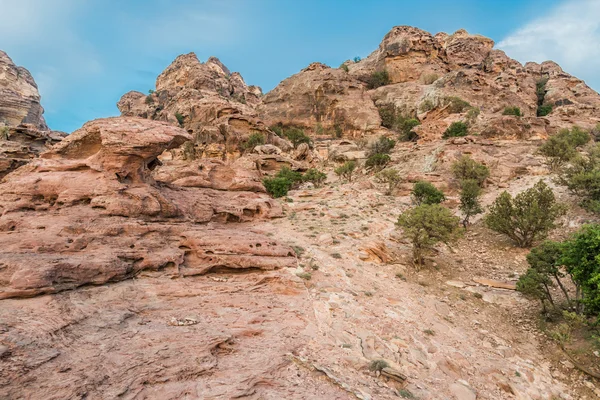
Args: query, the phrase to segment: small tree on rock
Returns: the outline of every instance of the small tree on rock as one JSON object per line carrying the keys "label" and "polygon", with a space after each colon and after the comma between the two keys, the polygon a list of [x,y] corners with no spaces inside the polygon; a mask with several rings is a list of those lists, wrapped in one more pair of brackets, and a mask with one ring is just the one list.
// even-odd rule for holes
{"label": "small tree on rock", "polygon": [[357,166],[356,162],[354,161],[347,161],[341,166],[335,169],[334,172],[342,179],[344,179],[351,183],[352,177],[352,176]]}
{"label": "small tree on rock", "polygon": [[541,180],[531,188],[518,194],[513,198],[506,190],[493,203],[485,220],[487,226],[494,231],[504,234],[514,241],[520,247],[529,247],[536,241],[545,238],[550,231],[556,227],[556,219],[565,214],[566,210],[564,205],[557,203],[553,191]]}
{"label": "small tree on rock", "polygon": [[437,189],[434,185],[429,182],[425,181],[417,181],[413,186],[411,193],[411,197],[414,203],[418,206],[424,204],[430,205],[433,204],[439,204],[445,200],[445,196],[443,192]]}
{"label": "small tree on rock", "polygon": [[470,180],[465,180],[461,182],[460,204],[459,208],[464,216],[462,223],[465,228],[468,226],[470,217],[482,213],[483,210],[479,201],[479,197],[481,193],[481,189],[477,181],[472,179]]}
{"label": "small tree on rock", "polygon": [[381,171],[375,175],[375,180],[379,183],[386,185],[386,189],[385,194],[387,195],[391,195],[395,189],[402,181],[402,179],[398,171],[394,169],[387,169],[382,171]]}
{"label": "small tree on rock", "polygon": [[464,155],[452,164],[451,168],[455,178],[460,181],[467,180],[475,180],[479,186],[483,186],[485,180],[489,177],[490,173],[488,167],[474,160],[467,155]]}
{"label": "small tree on rock", "polygon": [[397,226],[402,228],[405,235],[411,241],[413,248],[413,260],[416,267],[423,265],[424,261],[424,254],[432,249],[438,242],[449,243],[457,239],[460,235],[459,222],[459,218],[455,216],[447,209],[438,204],[423,204],[401,214],[398,219]]}
{"label": "small tree on rock", "polygon": [[302,177],[303,182],[311,182],[316,187],[320,187],[325,181],[327,177],[327,175],[317,169],[314,168],[308,169]]}

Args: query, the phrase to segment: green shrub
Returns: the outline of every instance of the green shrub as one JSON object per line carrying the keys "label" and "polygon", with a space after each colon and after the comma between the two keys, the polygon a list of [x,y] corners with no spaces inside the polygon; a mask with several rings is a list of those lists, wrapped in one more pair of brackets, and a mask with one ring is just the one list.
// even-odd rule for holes
{"label": "green shrub", "polygon": [[361,57],[357,56],[353,58],[353,60],[356,64],[357,63],[361,61]]}
{"label": "green shrub", "polygon": [[504,108],[503,115],[510,115],[520,117],[522,116],[521,110],[519,107],[515,106],[508,106]]}
{"label": "green shrub", "polygon": [[184,116],[181,114],[177,112],[175,113],[175,117],[181,127],[183,127],[184,123]]}
{"label": "green shrub", "polygon": [[459,218],[455,216],[447,209],[438,204],[422,204],[401,214],[398,219],[397,226],[402,228],[405,236],[412,242],[413,248],[413,261],[416,267],[423,265],[424,259],[424,253],[431,250],[437,243],[442,242],[447,243],[455,240],[459,237],[460,231],[458,226]]}
{"label": "green shrub", "polygon": [[513,198],[507,191],[503,192],[493,203],[485,220],[487,226],[494,231],[504,234],[514,241],[520,247],[529,247],[536,241],[545,238],[550,231],[556,227],[555,220],[566,213],[566,208],[561,204],[557,203],[553,192],[541,179],[533,187],[518,194]]}
{"label": "green shrub", "polygon": [[287,179],[293,185],[295,185],[301,182],[302,182],[303,178],[301,173],[296,171],[294,171],[290,168],[286,166],[284,166],[279,170],[275,176],[276,178],[280,178]]}
{"label": "green shrub", "polygon": [[386,360],[381,359],[379,360],[375,360],[370,363],[369,368],[370,371],[380,371],[384,369],[389,367],[389,365]]}
{"label": "green shrub", "polygon": [[387,154],[381,154],[377,153],[369,156],[365,164],[366,168],[372,169],[379,170],[385,167],[390,161],[391,160],[389,155]]}
{"label": "green shrub", "polygon": [[343,63],[344,64],[341,64],[339,68],[346,72],[347,73],[349,72],[349,68],[347,64]]}
{"label": "green shrub", "polygon": [[249,136],[249,137],[247,141],[242,146],[244,150],[252,150],[257,146],[266,144],[265,143],[265,137],[263,134],[259,133],[254,133]]}
{"label": "green shrub", "polygon": [[347,161],[341,166],[335,169],[334,172],[342,179],[344,179],[351,183],[352,176],[357,166],[355,161]]}
{"label": "green shrub", "polygon": [[576,149],[568,143],[567,139],[556,136],[552,136],[538,148],[538,153],[544,156],[546,165],[553,171],[557,171],[564,164],[574,158],[577,154]]}
{"label": "green shrub", "polygon": [[377,142],[373,143],[370,147],[369,151],[369,155],[380,154],[390,154],[392,150],[396,146],[396,141],[395,141],[384,136],[381,136]]}
{"label": "green shrub", "polygon": [[154,103],[154,99],[153,99],[152,95],[147,95],[149,96],[146,96],[145,100],[145,104],[150,105]]}
{"label": "green shrub", "polygon": [[276,198],[282,197],[287,195],[288,191],[292,188],[292,182],[285,178],[273,177],[275,178],[267,178],[263,179],[263,183],[267,191],[271,195]]}
{"label": "green shrub", "polygon": [[282,137],[284,137],[284,130],[282,126],[278,125],[273,125],[269,127],[270,130],[274,132],[277,136]]}
{"label": "green shrub", "polygon": [[578,307],[578,310],[598,317],[600,313],[600,225],[594,224],[585,226],[569,240],[564,243],[562,256],[560,261],[566,268],[577,288],[577,292],[581,294],[580,298],[575,299],[584,307]]}
{"label": "green shrub", "polygon": [[460,122],[454,122],[447,128],[442,137],[444,139],[452,137],[458,137],[467,136],[468,134],[468,127],[466,123],[458,121]]}
{"label": "green shrub", "polygon": [[368,89],[375,89],[379,87],[387,85],[391,83],[391,81],[387,70],[383,70],[381,71],[375,71],[365,79],[367,84]]}
{"label": "green shrub", "polygon": [[418,119],[404,115],[400,109],[393,104],[387,103],[378,106],[379,114],[382,120],[382,126],[395,131],[400,134],[398,139],[401,141],[412,141],[418,138],[413,128],[421,124]]}
{"label": "green shrub", "polygon": [[462,223],[465,228],[468,226],[470,217],[479,214],[483,212],[479,199],[481,193],[481,189],[478,181],[471,179],[461,181],[460,204],[459,208],[464,216]]}
{"label": "green shrub", "polygon": [[540,106],[538,106],[536,115],[539,117],[543,117],[548,115],[552,112],[553,108],[554,107],[550,104],[544,104]]}
{"label": "green shrub", "polygon": [[290,140],[290,141],[295,149],[299,144],[304,143],[311,145],[312,142],[309,136],[306,135],[303,130],[295,127],[291,127],[283,130],[283,134],[286,138]]}
{"label": "green shrub", "polygon": [[443,99],[443,104],[448,107],[448,111],[453,114],[461,113],[471,107],[470,103],[458,97],[451,96]]}
{"label": "green shrub", "polygon": [[560,130],[556,136],[567,141],[571,146],[576,147],[582,146],[588,143],[591,139],[590,133],[574,125],[570,130],[566,128]]}
{"label": "green shrub", "polygon": [[545,157],[545,161],[551,170],[555,171],[566,163],[574,159],[577,154],[576,147],[582,146],[590,141],[591,137],[588,132],[577,127],[573,127],[571,130],[567,129],[563,129],[557,134],[551,137],[538,149],[538,153]]}
{"label": "green shrub", "polygon": [[429,182],[425,181],[419,181],[414,184],[411,192],[411,196],[414,202],[417,206],[425,204],[427,205],[438,204],[445,200],[445,196],[443,192],[437,189],[434,185]]}
{"label": "green shrub", "polygon": [[387,169],[382,171],[381,171],[375,175],[375,180],[379,183],[386,185],[386,189],[385,194],[387,195],[391,195],[396,187],[403,181],[398,171],[394,169]]}
{"label": "green shrub", "polygon": [[467,155],[464,155],[452,164],[451,169],[455,178],[460,181],[465,180],[475,180],[481,187],[490,174],[488,167],[474,160]]}
{"label": "green shrub", "polygon": [[571,161],[569,166],[561,170],[557,181],[568,188],[571,192],[583,198],[582,204],[586,209],[600,214],[600,145],[594,145],[587,150],[586,154],[582,155],[576,155]]}
{"label": "green shrub", "polygon": [[302,180],[305,182],[311,182],[316,187],[320,187],[325,181],[327,177],[328,176],[324,173],[314,168],[310,168],[312,169],[307,170],[303,176],[302,175]]}

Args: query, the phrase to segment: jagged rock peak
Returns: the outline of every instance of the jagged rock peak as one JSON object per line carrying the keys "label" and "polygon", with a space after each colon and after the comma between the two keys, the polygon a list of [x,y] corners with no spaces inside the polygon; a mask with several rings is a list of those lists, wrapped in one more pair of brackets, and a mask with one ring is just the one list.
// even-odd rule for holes
{"label": "jagged rock peak", "polygon": [[20,124],[31,124],[41,130],[49,130],[43,116],[44,111],[40,103],[40,96],[37,85],[28,70],[22,67],[16,66],[6,52],[0,50],[0,125],[5,126],[16,126]]}

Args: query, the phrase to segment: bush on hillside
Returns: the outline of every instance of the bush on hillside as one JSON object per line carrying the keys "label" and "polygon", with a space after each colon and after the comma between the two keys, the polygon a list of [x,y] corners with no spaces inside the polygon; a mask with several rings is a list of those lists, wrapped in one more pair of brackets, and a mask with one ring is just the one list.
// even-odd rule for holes
{"label": "bush on hillside", "polygon": [[381,136],[376,142],[370,145],[369,151],[369,155],[378,154],[390,154],[392,150],[396,145],[396,141],[395,141],[384,136]]}
{"label": "bush on hillside", "polygon": [[383,154],[377,153],[369,156],[367,160],[366,159],[365,167],[369,169],[380,170],[384,168],[390,161],[391,160],[389,155],[387,154]]}
{"label": "bush on hillside", "polygon": [[365,80],[367,84],[368,89],[375,89],[379,87],[387,85],[391,83],[391,81],[387,70],[383,70],[381,71],[374,71],[371,75],[367,76]]}
{"label": "bush on hillside", "polygon": [[352,176],[357,166],[357,165],[355,161],[347,161],[341,166],[335,169],[334,172],[341,178],[339,179],[344,179],[348,181],[349,182],[351,182],[352,178]]}
{"label": "bush on hillside", "polygon": [[256,146],[263,145],[265,144],[265,137],[263,134],[259,133],[253,133],[255,134],[251,134],[244,144],[242,146],[244,150],[248,151],[252,151]]}
{"label": "bush on hillside", "polygon": [[428,252],[439,242],[448,243],[457,239],[460,234],[459,225],[459,218],[455,216],[447,209],[438,204],[422,204],[401,214],[399,217],[396,225],[403,229],[404,234],[412,242],[413,250],[413,261],[416,267],[424,264],[424,254]]}
{"label": "bush on hillside", "polygon": [[402,179],[398,171],[390,168],[391,169],[386,169],[376,174],[375,177],[376,182],[384,184],[386,188],[385,193],[387,195],[391,195],[396,188],[402,181]]}
{"label": "bush on hillside", "polygon": [[437,189],[434,185],[429,182],[425,181],[417,181],[413,186],[411,193],[411,197],[414,203],[418,206],[424,204],[430,205],[435,204],[439,204],[445,200],[445,196],[443,192]]}
{"label": "bush on hillside", "polygon": [[559,184],[566,186],[571,192],[583,198],[582,204],[586,209],[600,214],[600,145],[597,144],[588,148],[585,154],[577,155],[571,159],[569,166],[562,169],[557,180]]}
{"label": "bush on hillside", "polygon": [[468,226],[470,218],[475,215],[482,213],[483,209],[479,201],[479,198],[481,194],[481,189],[478,181],[471,179],[461,181],[460,204],[459,208],[464,216],[462,223],[465,228]]}
{"label": "bush on hillside", "polygon": [[552,112],[553,108],[554,107],[550,104],[544,104],[540,106],[537,109],[536,115],[539,117],[543,117],[548,115]]}
{"label": "bush on hillside", "polygon": [[522,116],[521,110],[519,107],[515,106],[508,106],[504,108],[503,115],[510,115],[520,117]]}
{"label": "bush on hillside", "polygon": [[453,163],[451,167],[452,172],[455,178],[460,181],[465,180],[473,180],[477,182],[479,186],[483,186],[485,180],[489,177],[490,173],[488,167],[474,160],[467,155],[464,155]]}
{"label": "bush on hillside", "polygon": [[503,192],[493,203],[485,220],[487,226],[491,229],[507,236],[511,239],[520,247],[530,247],[533,243],[546,237],[550,231],[556,227],[556,219],[565,214],[566,210],[564,205],[557,203],[553,192],[541,179],[533,187],[518,194],[513,198],[507,191]]}
{"label": "bush on hillside", "polygon": [[465,123],[460,121],[458,122],[454,122],[447,128],[442,137],[444,139],[452,137],[458,137],[467,136],[468,134],[468,125]]}
{"label": "bush on hillside", "polygon": [[327,175],[317,169],[314,168],[308,169],[302,177],[303,182],[311,182],[316,187],[321,187],[325,181],[327,177]]}
{"label": "bush on hillside", "polygon": [[284,178],[272,177],[274,178],[267,178],[263,179],[263,183],[267,192],[276,198],[286,196],[288,192],[292,187],[292,183],[288,179]]}
{"label": "bush on hillside", "polygon": [[283,136],[287,138],[292,144],[294,148],[297,148],[299,144],[303,143],[307,143],[309,145],[313,144],[310,137],[305,134],[303,130],[295,127],[291,127],[282,130]]}

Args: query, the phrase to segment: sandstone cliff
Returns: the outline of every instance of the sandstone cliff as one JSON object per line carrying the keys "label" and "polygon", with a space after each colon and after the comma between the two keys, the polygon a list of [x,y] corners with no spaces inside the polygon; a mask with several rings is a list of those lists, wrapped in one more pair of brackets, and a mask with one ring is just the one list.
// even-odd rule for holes
{"label": "sandstone cliff", "polygon": [[42,152],[61,140],[65,135],[64,133],[49,131],[43,116],[44,111],[40,103],[40,97],[37,86],[29,71],[22,67],[17,67],[4,51],[0,51],[0,178],[36,157]]}

